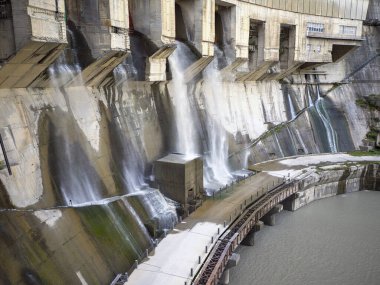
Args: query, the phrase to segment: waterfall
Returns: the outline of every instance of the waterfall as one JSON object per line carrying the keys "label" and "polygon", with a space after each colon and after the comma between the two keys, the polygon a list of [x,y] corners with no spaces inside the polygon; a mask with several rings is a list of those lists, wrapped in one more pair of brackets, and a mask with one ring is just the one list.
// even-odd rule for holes
{"label": "waterfall", "polygon": [[[130,230],[126,225],[126,221],[121,220],[121,217],[116,213],[112,204],[104,204],[103,207],[113,224],[115,228],[120,235],[121,238],[129,245],[132,250],[134,255],[140,257],[143,255],[144,251],[139,245],[139,241],[135,239],[134,235],[130,231]],[[149,240],[148,234],[143,224],[137,214],[131,206],[125,201],[123,201],[124,205],[130,212],[130,213],[139,227],[139,229],[144,235],[147,240]]]}
{"label": "waterfall", "polygon": [[314,105],[313,98],[312,100],[311,93],[311,86],[307,84],[306,87],[306,93],[308,101],[308,107],[313,107]]}
{"label": "waterfall", "polygon": [[[328,146],[328,151],[333,153],[338,151],[337,135],[333,127],[325,105],[325,99],[321,95],[320,87],[318,83],[318,78],[315,76],[314,81],[316,85],[315,91],[312,87],[310,83],[306,85],[306,92],[308,97],[309,103],[309,108],[312,113],[317,116],[317,117],[322,123],[326,137]],[[313,103],[312,96],[312,92],[316,94],[316,101]],[[308,79],[309,83],[311,81]]]}
{"label": "waterfall", "polygon": [[315,104],[315,108],[317,111],[319,115],[322,120],[325,127],[329,145],[331,152],[338,152],[337,141],[337,135],[335,131],[332,126],[330,118],[325,107],[325,99],[321,97],[320,90],[319,86],[317,84],[317,100]]}
{"label": "waterfall", "polygon": [[296,113],[293,101],[292,100],[290,93],[288,91],[287,96],[289,105],[291,116],[291,120],[292,120],[296,117]]}
{"label": "waterfall", "polygon": [[[52,83],[54,88],[59,88],[74,80],[78,81],[78,85],[83,86],[83,83],[81,75],[81,68],[79,62],[77,50],[77,43],[74,35],[68,26],[67,28],[68,35],[71,40],[72,46],[71,48],[67,48],[59,57],[48,69],[49,77]],[[68,56],[72,60],[70,64],[67,60]]]}
{"label": "waterfall", "polygon": [[228,164],[228,153],[229,143],[227,133],[223,126],[223,117],[227,111],[225,107],[225,99],[220,90],[214,87],[222,85],[220,73],[218,70],[219,60],[223,57],[223,53],[215,46],[215,53],[216,57],[206,69],[204,73],[205,82],[204,85],[204,93],[206,122],[208,146],[208,151],[205,157],[205,167],[204,186],[208,189],[219,189],[231,183],[233,179],[233,176]]}
{"label": "waterfall", "polygon": [[146,171],[146,155],[144,147],[144,117],[146,110],[133,107],[135,105],[126,105],[125,102],[134,102],[136,95],[128,92],[124,89],[129,83],[131,67],[125,64],[120,64],[114,72],[115,83],[119,90],[115,100],[111,105],[112,117],[109,128],[112,147],[111,150],[119,175],[124,192],[128,192],[128,200],[134,201],[132,206],[139,210],[139,214],[149,220],[143,221],[150,225],[153,223],[157,230],[165,230],[173,227],[173,223],[177,222],[176,210],[171,201],[167,201],[158,190],[150,188],[146,181],[145,173]]}
{"label": "waterfall", "polygon": [[176,142],[175,151],[190,156],[198,155],[200,151],[197,143],[198,133],[196,125],[196,116],[191,103],[191,96],[187,91],[187,86],[184,80],[184,72],[186,68],[191,62],[191,51],[186,45],[180,42],[177,42],[177,47],[173,54],[169,58],[169,62],[172,73],[172,86],[173,88],[172,97],[174,108],[176,128]]}

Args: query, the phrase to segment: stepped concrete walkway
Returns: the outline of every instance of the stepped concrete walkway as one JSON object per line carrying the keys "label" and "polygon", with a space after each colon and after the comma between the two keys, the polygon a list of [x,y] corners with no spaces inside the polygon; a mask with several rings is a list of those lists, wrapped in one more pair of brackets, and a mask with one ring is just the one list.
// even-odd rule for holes
{"label": "stepped concrete walkway", "polygon": [[325,165],[352,162],[380,161],[380,156],[357,157],[344,154],[334,154],[332,155],[316,155],[297,157],[257,164],[254,168],[263,171],[236,185],[230,190],[205,201],[202,206],[175,227],[158,245],[153,255],[144,260],[131,275],[126,285],[177,285],[191,284],[192,274],[196,273],[207,256],[206,247],[208,253],[213,244],[229,225],[242,211],[245,207],[275,185],[282,183],[284,175],[287,179],[300,179],[309,173],[304,170],[317,165]]}

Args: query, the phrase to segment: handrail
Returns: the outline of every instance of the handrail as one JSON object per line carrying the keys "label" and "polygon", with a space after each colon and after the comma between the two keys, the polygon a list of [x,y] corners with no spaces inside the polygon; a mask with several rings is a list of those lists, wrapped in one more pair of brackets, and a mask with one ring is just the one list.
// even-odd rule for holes
{"label": "handrail", "polygon": [[225,233],[218,241],[213,248],[204,264],[196,276],[192,284],[195,285],[216,285],[226,266],[228,258],[244,238],[252,229],[255,223],[266,214],[270,211],[272,207],[298,191],[297,185],[294,181],[289,183],[284,183],[277,187],[249,206],[235,222],[230,226],[230,230]]}

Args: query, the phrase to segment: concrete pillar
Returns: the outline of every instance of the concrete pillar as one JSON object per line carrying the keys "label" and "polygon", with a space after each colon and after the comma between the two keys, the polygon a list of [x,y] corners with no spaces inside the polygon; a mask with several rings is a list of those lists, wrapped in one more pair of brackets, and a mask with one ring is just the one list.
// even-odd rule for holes
{"label": "concrete pillar", "polygon": [[219,280],[219,284],[221,284],[225,285],[229,284],[230,279],[229,276],[229,269],[237,266],[240,260],[240,255],[236,253],[233,253],[229,259],[225,270]]}
{"label": "concrete pillar", "polygon": [[201,53],[202,57],[210,57],[214,56],[215,29],[215,0],[197,0],[202,7],[202,18],[200,22],[194,24],[201,24],[200,41],[198,41],[196,36],[196,40],[195,45]]}
{"label": "concrete pillar", "polygon": [[238,264],[240,260],[240,255],[236,253],[233,253],[229,259],[227,265],[228,270],[229,268],[236,267]]}
{"label": "concrete pillar", "polygon": [[229,269],[226,269],[223,273],[219,281],[219,284],[224,285],[228,285],[230,281],[230,278]]}
{"label": "concrete pillar", "polygon": [[254,246],[254,242],[255,232],[254,230],[251,230],[244,239],[241,243],[241,245],[248,246]]}
{"label": "concrete pillar", "polygon": [[[182,13],[175,16],[178,17],[182,16],[184,25],[186,26],[186,35],[181,35],[181,37],[186,37],[186,40],[192,43],[200,53],[201,58],[186,69],[184,76],[184,80],[186,83],[191,81],[196,76],[203,71],[212,60],[214,55],[215,29],[215,0],[177,0],[176,2],[179,6]],[[176,29],[182,28],[178,26]]]}
{"label": "concrete pillar", "polygon": [[129,0],[130,5],[131,21],[133,26],[133,30],[137,31],[143,34],[148,38],[156,45],[158,49],[154,54],[149,56],[146,60],[145,81],[166,81],[166,74],[167,58],[171,55],[175,48],[174,46],[176,33],[175,18],[175,0],[156,1],[146,0]]}
{"label": "concrete pillar", "polygon": [[254,226],[253,228],[244,239],[241,244],[245,246],[254,246],[254,241],[255,233],[259,231],[264,228],[264,223],[262,221],[258,221]]}
{"label": "concrete pillar", "polygon": [[280,23],[273,19],[273,20],[269,21],[265,23],[265,33],[264,54],[264,61],[269,62],[278,62],[279,60],[280,37]]}
{"label": "concrete pillar", "polygon": [[[259,22],[255,25],[257,25],[258,33],[258,41],[257,52],[255,60],[253,66],[250,67],[251,71],[250,72],[239,77],[236,81],[252,81],[263,80],[269,68],[271,68],[279,59],[279,38],[280,33],[279,29],[280,25],[277,25],[270,22]],[[276,35],[278,36],[278,40],[277,42]]]}
{"label": "concrete pillar", "polygon": [[173,44],[175,40],[175,0],[164,0],[160,1],[144,0],[128,0],[133,29],[147,36],[159,49],[164,45]]}
{"label": "concrete pillar", "polygon": [[235,36],[236,40],[235,51],[236,49],[236,58],[241,58],[249,60],[248,59],[249,37],[250,27],[250,19],[248,16],[241,14],[244,12],[239,9],[236,12]]}
{"label": "concrete pillar", "polygon": [[262,221],[263,221],[265,225],[272,226],[276,225],[275,224],[275,214],[266,214],[263,218],[262,216]]}
{"label": "concrete pillar", "polygon": [[295,25],[289,28],[289,37],[288,42],[289,40],[288,48],[289,52],[288,57],[287,64],[286,68],[280,70],[282,71],[277,75],[272,78],[275,80],[280,80],[293,73],[305,62],[298,59],[300,53],[297,53],[297,59],[296,57],[297,29],[299,29],[299,27]]}
{"label": "concrete pillar", "polygon": [[[14,0],[7,4],[8,10],[8,19],[5,23],[8,30],[1,29],[2,39],[10,39],[10,44],[0,44],[0,47],[6,49],[5,54],[10,60],[4,64],[0,70],[0,88],[22,88],[29,87],[36,78],[44,72],[49,66],[60,54],[63,50],[66,44],[66,27],[64,15],[65,9],[65,4],[64,0],[47,0],[43,1],[31,0]],[[9,19],[14,21],[12,26]],[[4,37],[5,33],[9,36]],[[12,53],[15,56],[11,57]],[[13,27],[13,30],[9,29]],[[13,34],[13,36],[8,35]]]}
{"label": "concrete pillar", "polygon": [[[94,54],[96,59],[93,63],[86,67],[81,76],[86,85],[93,86],[99,86],[102,82],[113,70],[118,65],[128,56],[130,49],[130,45],[128,33],[129,25],[129,17],[128,0],[101,0],[100,7],[105,7],[100,10],[101,29],[97,34],[94,45],[101,45],[102,49],[100,54],[96,53]],[[103,31],[107,31],[104,34]]]}
{"label": "concrete pillar", "polygon": [[293,194],[282,202],[283,208],[287,211],[294,211],[296,210],[296,206],[295,204],[297,197],[297,195],[295,194]]}
{"label": "concrete pillar", "polygon": [[146,81],[166,81],[166,65],[168,57],[173,53],[175,49],[175,45],[167,45],[162,47],[155,53],[146,60],[146,64],[145,77]]}
{"label": "concrete pillar", "polygon": [[261,219],[265,225],[274,226],[275,224],[275,215],[283,210],[283,205],[279,204],[273,208],[265,215],[264,215],[262,219]]}

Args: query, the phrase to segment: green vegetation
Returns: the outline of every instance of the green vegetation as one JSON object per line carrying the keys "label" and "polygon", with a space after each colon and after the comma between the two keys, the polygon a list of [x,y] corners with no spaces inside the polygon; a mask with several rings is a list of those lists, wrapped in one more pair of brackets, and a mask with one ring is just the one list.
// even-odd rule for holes
{"label": "green vegetation", "polygon": [[362,99],[357,99],[356,101],[356,105],[363,108],[367,108],[368,107],[368,103],[367,100],[360,98]]}
{"label": "green vegetation", "polygon": [[5,164],[4,161],[0,161],[0,170],[3,170],[5,168]]}
{"label": "green vegetation", "polygon": [[355,156],[380,156],[380,149],[374,149],[376,150],[364,151],[357,151],[349,152],[350,155]]}
{"label": "green vegetation", "polygon": [[371,95],[356,100],[356,105],[360,107],[365,109],[369,109],[371,111],[380,111],[380,95],[375,94],[371,94]]}
{"label": "green vegetation", "polygon": [[369,132],[366,134],[366,138],[371,141],[376,141],[377,139],[378,131],[376,129],[372,128],[371,128]]}

